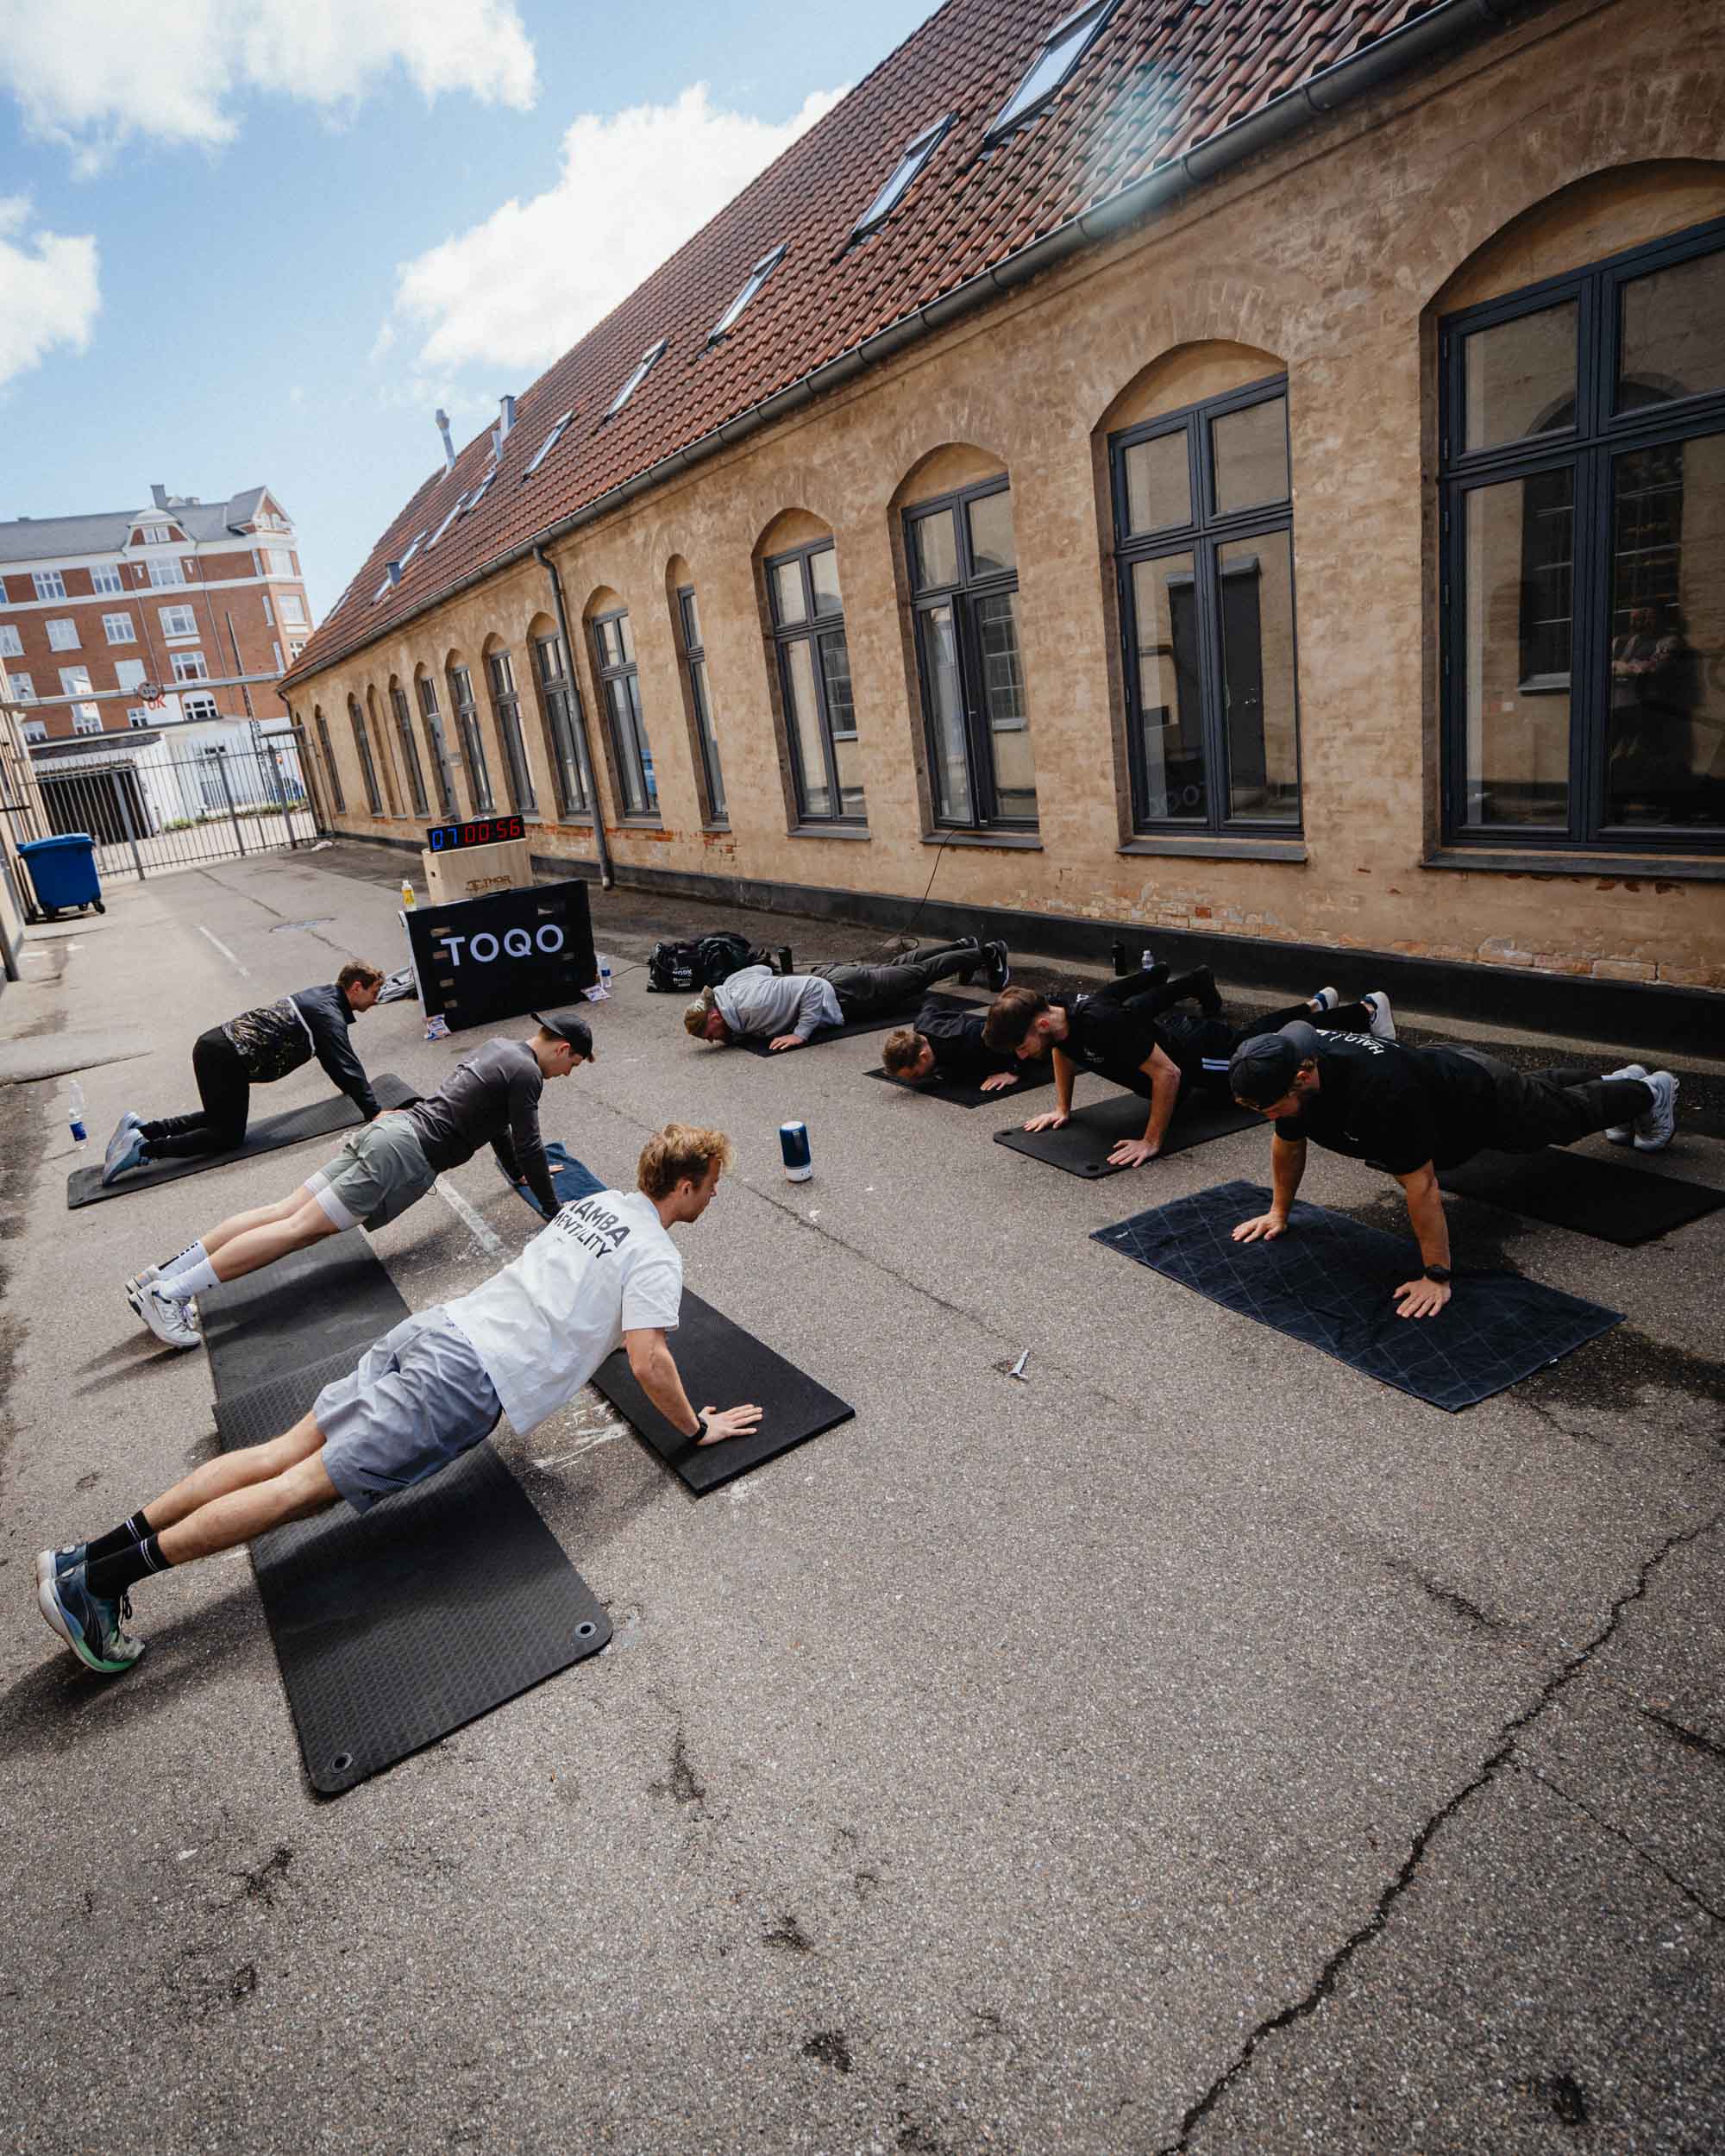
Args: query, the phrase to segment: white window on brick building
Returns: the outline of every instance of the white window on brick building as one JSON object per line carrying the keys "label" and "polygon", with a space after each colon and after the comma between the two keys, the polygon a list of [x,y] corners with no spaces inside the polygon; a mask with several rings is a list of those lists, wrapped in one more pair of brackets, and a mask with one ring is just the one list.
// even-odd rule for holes
{"label": "white window on brick building", "polygon": [[47,730],[46,723],[41,719],[23,722],[22,729],[23,739],[27,744],[45,743],[47,738]]}
{"label": "white window on brick building", "polygon": [[111,645],[136,642],[133,618],[129,612],[115,612],[103,615],[103,626],[107,642]]}
{"label": "white window on brick building", "polygon": [[284,549],[265,548],[260,550],[264,574],[271,577],[282,578],[292,577],[295,573],[292,554]]}
{"label": "white window on brick building", "polygon": [[0,657],[15,657],[22,655],[22,645],[19,630],[14,624],[0,623]]}
{"label": "white window on brick building", "polygon": [[177,558],[153,561],[147,565],[151,586],[158,588],[181,586],[187,580],[182,562]]}
{"label": "white window on brick building", "polygon": [[126,589],[118,564],[99,564],[92,566],[91,572],[93,592],[97,594],[117,594]]}
{"label": "white window on brick building", "polygon": [[141,536],[143,544],[165,544],[172,542],[174,536],[173,528],[168,524],[153,523],[141,526]]}
{"label": "white window on brick building", "polygon": [[276,673],[279,674],[283,669],[282,647],[279,642],[273,642],[272,648],[273,667]]}
{"label": "white window on brick building", "polygon": [[14,700],[19,702],[33,702],[37,699],[32,674],[28,672],[12,672],[8,677],[9,694]]}
{"label": "white window on brick building", "polygon": [[202,692],[186,695],[180,699],[182,713],[186,720],[214,721],[220,716],[216,698],[211,693]]}
{"label": "white window on brick building", "polygon": [[204,655],[201,649],[175,651],[172,655],[173,678],[178,681],[203,680],[210,678]]}
{"label": "white window on brick building", "polygon": [[194,637],[198,634],[193,609],[190,606],[171,606],[161,609],[159,618],[161,634],[166,638]]}
{"label": "white window on brick building", "polygon": [[136,691],[141,689],[146,678],[146,663],[140,660],[124,660],[115,662],[116,686],[122,691]]}
{"label": "white window on brick building", "polygon": [[261,594],[265,626],[274,626],[274,621],[270,596],[267,592]]}
{"label": "white window on brick building", "polygon": [[38,600],[56,599],[66,598],[63,574],[60,571],[34,572],[32,577],[35,597]]}
{"label": "white window on brick building", "polygon": [[151,722],[151,714],[146,707],[128,707],[127,717],[129,727],[137,730],[147,727]]}
{"label": "white window on brick building", "polygon": [[76,620],[68,618],[51,618],[46,623],[50,649],[60,650],[76,649],[80,648]]}
{"label": "white window on brick building", "polygon": [[59,669],[59,674],[62,693],[69,697],[90,694],[93,688],[88,667],[80,666]]}
{"label": "white window on brick building", "polygon": [[74,733],[80,735],[97,734],[103,730],[99,707],[91,703],[77,705],[74,711]]}
{"label": "white window on brick building", "polygon": [[285,626],[304,626],[307,619],[303,600],[298,593],[288,592],[278,594],[278,607],[280,622]]}
{"label": "white window on brick building", "polygon": [[290,662],[298,660],[305,647],[303,640],[291,640],[288,648]]}

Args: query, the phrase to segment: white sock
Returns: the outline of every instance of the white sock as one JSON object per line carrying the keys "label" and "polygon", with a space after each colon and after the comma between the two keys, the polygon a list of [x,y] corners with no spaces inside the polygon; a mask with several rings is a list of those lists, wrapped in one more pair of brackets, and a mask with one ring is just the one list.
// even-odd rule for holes
{"label": "white sock", "polygon": [[201,1239],[162,1263],[158,1269],[158,1283],[164,1282],[181,1270],[192,1265],[207,1262],[209,1256]]}
{"label": "white sock", "polygon": [[179,1303],[185,1302],[220,1284],[210,1260],[204,1258],[195,1263],[187,1265],[170,1278],[158,1280],[153,1286],[163,1294]]}

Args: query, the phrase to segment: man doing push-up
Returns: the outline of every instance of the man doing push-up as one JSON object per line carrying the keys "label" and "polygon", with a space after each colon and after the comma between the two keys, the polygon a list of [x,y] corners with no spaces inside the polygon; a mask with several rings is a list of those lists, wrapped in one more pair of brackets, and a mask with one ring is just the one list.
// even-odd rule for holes
{"label": "man doing push-up", "polygon": [[665,1337],[679,1322],[683,1269],[669,1231],[700,1219],[732,1154],[723,1131],[668,1124],[639,1155],[637,1191],[604,1190],[564,1206],[511,1263],[467,1295],[409,1317],[366,1351],[354,1372],[323,1388],[310,1411],[278,1438],[212,1458],[96,1542],[41,1551],[37,1560],[38,1605],[50,1626],[91,1670],[117,1674],[138,1659],[143,1643],[123,1630],[132,1587],[151,1574],[244,1545],[277,1526],[323,1511],[342,1499],[362,1514],[380,1498],[421,1482],[481,1441],[504,1413],[521,1437],[567,1403],[621,1344],[640,1387],[675,1429],[703,1445],[752,1432],[762,1419],[757,1406],[693,1408]]}

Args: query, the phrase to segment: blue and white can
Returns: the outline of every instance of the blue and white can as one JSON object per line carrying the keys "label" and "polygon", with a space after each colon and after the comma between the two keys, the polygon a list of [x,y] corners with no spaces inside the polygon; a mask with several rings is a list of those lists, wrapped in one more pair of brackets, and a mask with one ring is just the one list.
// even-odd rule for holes
{"label": "blue and white can", "polygon": [[800,1121],[788,1121],[780,1126],[781,1153],[787,1179],[794,1181],[809,1181],[812,1175],[811,1146],[806,1125]]}

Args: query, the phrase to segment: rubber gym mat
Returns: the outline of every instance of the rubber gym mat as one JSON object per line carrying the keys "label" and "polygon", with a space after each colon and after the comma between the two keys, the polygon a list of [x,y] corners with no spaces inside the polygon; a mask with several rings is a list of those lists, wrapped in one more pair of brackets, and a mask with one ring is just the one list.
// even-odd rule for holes
{"label": "rubber gym mat", "polygon": [[1627,1160],[1621,1165],[1564,1148],[1548,1147],[1532,1154],[1485,1153],[1438,1175],[1443,1190],[1624,1247],[1638,1245],[1725,1206],[1725,1191],[1637,1169]]}
{"label": "rubber gym mat", "polygon": [[691,1292],[684,1292],[680,1324],[669,1340],[685,1389],[695,1407],[756,1404],[763,1409],[762,1420],[754,1434],[701,1447],[673,1429],[642,1391],[621,1349],[603,1363],[592,1382],[698,1496],[855,1416],[854,1408]]}
{"label": "rubber gym mat", "polygon": [[1414,1241],[1296,1200],[1286,1234],[1274,1241],[1236,1244],[1231,1232],[1239,1222],[1267,1210],[1271,1193],[1261,1186],[1235,1180],[1095,1232],[1092,1238],[1221,1305],[1329,1355],[1359,1372],[1453,1413],[1506,1388],[1620,1323],[1622,1314],[1509,1272],[1457,1273],[1451,1302],[1432,1319],[1403,1319],[1396,1312],[1392,1291],[1420,1270]]}
{"label": "rubber gym mat", "polygon": [[[1053,1071],[1051,1056],[1016,1065],[1017,1084],[1003,1090],[985,1093],[978,1082],[937,1081],[906,1089],[920,1096],[969,1108],[991,1104],[1000,1106],[1052,1081]],[[936,992],[925,999],[923,1007],[932,1005],[959,1011],[987,1012],[988,1002]],[[883,1068],[876,1067],[865,1073],[871,1079],[902,1086],[902,1081],[890,1078]],[[913,1015],[903,1022],[913,1023]]]}
{"label": "rubber gym mat", "polygon": [[[331,1094],[300,1107],[253,1120],[242,1145],[223,1152],[147,1163],[127,1174],[109,1188],[101,1187],[101,1163],[73,1170],[67,1181],[68,1210],[116,1198],[242,1159],[358,1126],[364,1119],[346,1095]],[[372,1080],[373,1093],[383,1108],[403,1107],[421,1096],[396,1075],[386,1073]]]}
{"label": "rubber gym mat", "polygon": [[[914,1009],[896,1011],[881,1016],[857,1019],[837,1027],[820,1027],[812,1034],[804,1047],[823,1044],[861,1035],[878,1033],[909,1022],[914,1015]],[[742,1036],[734,1037],[727,1045],[762,1057],[773,1054],[768,1037]],[[778,1051],[781,1054],[801,1051]]]}
{"label": "rubber gym mat", "polygon": [[217,1399],[223,1400],[293,1373],[309,1362],[346,1355],[350,1368],[361,1351],[408,1315],[408,1307],[358,1226],[321,1240],[268,1266],[199,1295],[197,1307]]}
{"label": "rubber gym mat", "polygon": [[[362,1515],[345,1506],[271,1532],[251,1545],[252,1560],[309,1780],[319,1793],[335,1796],[604,1647],[612,1633],[609,1618],[488,1440],[424,1482],[381,1500]],[[273,1380],[221,1402],[216,1418],[224,1450],[262,1441],[292,1426],[325,1382],[353,1368],[356,1355],[339,1355]]]}
{"label": "rubber gym mat", "polygon": [[[1149,1101],[1134,1093],[1122,1093],[1075,1110],[1072,1119],[1060,1129],[1031,1133],[1017,1124],[994,1134],[997,1144],[1086,1179],[1096,1179],[1123,1171],[1109,1163],[1108,1154],[1121,1139],[1143,1136],[1149,1112]],[[1209,1092],[1188,1089],[1177,1106],[1157,1157],[1165,1157],[1213,1139],[1263,1125],[1261,1117]]]}

